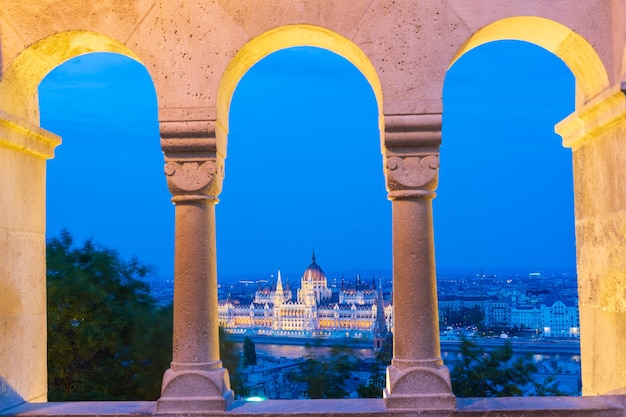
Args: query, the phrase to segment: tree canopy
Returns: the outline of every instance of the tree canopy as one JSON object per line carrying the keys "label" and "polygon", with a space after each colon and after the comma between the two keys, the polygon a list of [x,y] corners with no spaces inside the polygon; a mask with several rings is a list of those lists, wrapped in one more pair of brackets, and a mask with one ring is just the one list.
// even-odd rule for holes
{"label": "tree canopy", "polygon": [[244,338],[243,349],[243,366],[252,366],[257,364],[257,360],[256,347],[254,342],[247,336]]}
{"label": "tree canopy", "polygon": [[335,345],[331,349],[328,356],[324,357],[317,357],[313,355],[309,355],[299,368],[299,374],[296,375],[296,380],[307,384],[307,393],[309,398],[316,399],[345,398],[350,393],[346,391],[344,384],[345,380],[349,379],[350,373],[355,367],[357,359],[354,351],[348,347]]}
{"label": "tree canopy", "polygon": [[[466,339],[461,342],[460,358],[454,362],[449,364],[451,371],[451,378],[453,393],[458,397],[492,397],[530,395],[544,396],[563,395],[558,386],[558,381],[552,377],[547,378],[541,382],[534,381],[531,375],[537,371],[537,367],[528,355],[514,358],[511,342],[507,341],[500,347],[491,352],[487,352],[475,342]],[[376,354],[376,361],[373,365],[369,382],[358,387],[359,397],[366,398],[381,397],[385,384],[385,369],[391,362],[393,347],[393,339],[390,335],[383,345],[383,349]]]}
{"label": "tree canopy", "polygon": [[360,398],[377,398],[381,397],[386,384],[386,368],[390,365],[393,354],[393,336],[390,332],[385,339],[381,349],[375,353],[375,361],[372,365],[370,371],[370,377],[366,384],[362,384],[357,388],[357,392]]}
{"label": "tree canopy", "polygon": [[461,358],[452,364],[451,379],[453,392],[458,397],[493,397],[535,395],[563,395],[558,388],[558,382],[552,378],[541,383],[533,381],[532,374],[537,372],[537,367],[528,354],[514,359],[512,346],[510,341],[506,341],[502,346],[490,352],[486,352],[474,342],[464,339],[461,343]]}
{"label": "tree canopy", "polygon": [[143,280],[151,269],[135,259],[123,261],[116,251],[100,246],[88,239],[82,246],[75,246],[71,234],[64,230],[59,237],[49,239],[47,245],[48,383],[49,389],[48,398],[53,401],[83,400],[153,400],[159,397],[162,377],[171,360],[172,344],[172,307],[160,307],[149,292],[149,287]]}
{"label": "tree canopy", "polygon": [[245,385],[240,371],[241,357],[241,350],[226,331],[221,327],[219,327],[219,335],[220,357],[224,368],[228,370],[231,388],[238,397],[244,397],[248,395],[248,390]]}

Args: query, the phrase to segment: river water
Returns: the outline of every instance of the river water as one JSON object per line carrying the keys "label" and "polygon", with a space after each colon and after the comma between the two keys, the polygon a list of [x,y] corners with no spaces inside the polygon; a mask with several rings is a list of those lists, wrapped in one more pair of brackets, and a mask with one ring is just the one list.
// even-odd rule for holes
{"label": "river water", "polygon": [[[537,373],[533,374],[533,379],[540,383],[552,375],[559,383],[559,388],[565,395],[581,395],[581,379],[580,356],[572,346],[555,343],[550,350],[546,348],[552,344],[545,344],[536,348],[540,353],[533,353],[533,349],[522,347],[514,354],[514,360],[529,352],[538,369]],[[295,359],[305,357],[309,355],[320,356],[328,356],[332,348],[327,346],[312,346],[277,344],[255,343],[257,355],[261,357],[268,356],[279,358]],[[457,346],[447,346],[451,350],[443,350],[441,354],[444,362],[452,370],[453,365],[461,356]],[[358,359],[373,359],[376,355],[372,348],[353,348],[352,349]],[[494,346],[487,345],[486,350],[493,349]]]}
{"label": "river water", "polygon": [[[323,346],[284,345],[276,344],[264,344],[256,343],[256,352],[259,354],[280,358],[282,357],[290,359],[305,357],[309,355],[320,356],[327,356],[330,352],[332,348]],[[369,348],[352,348],[356,356],[363,359],[374,358],[375,355],[373,349]]]}
{"label": "river water", "polygon": [[[327,356],[330,352],[332,348],[323,346],[311,346],[256,343],[255,345],[257,354],[271,356],[278,358],[284,357],[290,359],[305,357],[308,355],[321,356]],[[545,360],[555,360],[561,362],[573,362],[580,363],[580,355],[563,352],[559,352],[555,349],[554,353],[533,354],[532,358],[536,363]],[[363,359],[374,358],[376,354],[372,348],[352,348],[356,356]],[[455,359],[460,358],[459,352],[447,351],[442,351],[442,359],[446,362],[454,361]]]}

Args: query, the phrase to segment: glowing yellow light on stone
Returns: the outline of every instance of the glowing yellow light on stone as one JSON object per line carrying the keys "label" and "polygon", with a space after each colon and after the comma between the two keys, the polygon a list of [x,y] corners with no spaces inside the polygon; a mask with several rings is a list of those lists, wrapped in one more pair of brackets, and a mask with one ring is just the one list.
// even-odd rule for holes
{"label": "glowing yellow light on stone", "polygon": [[376,71],[366,55],[358,46],[348,39],[336,33],[321,27],[310,25],[289,25],[276,28],[264,33],[251,40],[243,46],[227,67],[220,83],[217,99],[217,105],[218,121],[216,129],[218,152],[226,157],[226,139],[229,129],[229,121],[228,116],[232,97],[239,81],[251,67],[264,58],[274,52],[292,47],[307,46],[325,49],[343,57],[355,66],[363,75],[371,86],[377,101],[381,139],[383,130],[382,88]]}
{"label": "glowing yellow light on stone", "polygon": [[451,62],[450,67],[464,54],[470,50],[489,42],[504,40],[516,40],[528,42],[544,48],[560,58],[572,72],[576,80],[576,98],[577,106],[581,105],[589,100],[609,85],[608,76],[601,59],[590,43],[581,36],[562,24],[549,19],[533,16],[517,16],[500,20],[486,26],[476,32],[459,50]]}
{"label": "glowing yellow light on stone", "polygon": [[21,53],[10,63],[5,72],[0,83],[0,106],[6,111],[35,125],[39,125],[39,113],[38,86],[45,76],[56,67],[75,57],[89,53],[98,52],[109,52],[124,55],[139,62],[139,58],[128,48],[121,43],[107,36],[93,32],[81,31],[68,31],[49,36],[35,43]]}

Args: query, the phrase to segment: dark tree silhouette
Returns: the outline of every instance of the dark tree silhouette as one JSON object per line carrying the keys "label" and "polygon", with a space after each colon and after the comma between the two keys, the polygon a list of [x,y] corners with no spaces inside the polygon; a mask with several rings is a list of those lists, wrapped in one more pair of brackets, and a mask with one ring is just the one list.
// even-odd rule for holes
{"label": "dark tree silhouette", "polygon": [[526,395],[563,395],[558,389],[558,382],[553,379],[540,383],[532,380],[532,373],[537,372],[537,368],[531,359],[530,354],[513,359],[513,349],[510,341],[506,341],[502,346],[491,352],[486,352],[474,342],[464,339],[461,343],[461,358],[452,364],[451,380],[454,394],[458,397],[489,397],[520,396],[525,394],[523,388],[527,388]]}
{"label": "dark tree silhouette", "polygon": [[356,389],[360,398],[378,398],[382,397],[382,393],[386,383],[386,368],[390,365],[393,354],[393,335],[389,333],[383,343],[381,350],[376,353],[375,357],[376,361],[372,364],[370,377],[367,383],[361,385]]}
{"label": "dark tree silhouette", "polygon": [[333,346],[330,351],[328,357],[318,357],[309,355],[306,360],[299,368],[299,374],[295,376],[296,380],[303,382],[307,384],[307,391],[309,398],[317,399],[328,398],[345,398],[349,393],[345,390],[344,381],[350,377],[350,371],[354,369],[357,359],[353,350],[344,346]]}
{"label": "dark tree silhouette", "polygon": [[114,250],[101,247],[89,239],[80,247],[75,247],[71,235],[65,230],[59,236],[48,240],[47,247],[48,381],[50,401],[80,400],[153,400],[159,397],[162,377],[171,360],[172,308],[161,308],[150,294],[148,285],[142,280],[151,269],[134,259],[124,262]]}
{"label": "dark tree silhouette", "polygon": [[241,350],[232,340],[227,332],[221,327],[219,329],[219,335],[220,357],[224,368],[228,370],[231,387],[237,396],[243,397],[248,395],[248,390],[245,386],[243,380],[239,367],[241,362]]}
{"label": "dark tree silhouette", "polygon": [[252,366],[257,364],[257,358],[255,344],[248,336],[245,336],[243,344],[243,366]]}

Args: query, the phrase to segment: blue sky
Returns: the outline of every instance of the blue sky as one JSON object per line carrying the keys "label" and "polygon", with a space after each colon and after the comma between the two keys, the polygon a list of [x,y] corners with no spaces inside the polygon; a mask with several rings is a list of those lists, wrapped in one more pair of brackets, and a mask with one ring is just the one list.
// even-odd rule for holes
{"label": "blue sky", "polygon": [[[320,265],[330,274],[387,274],[391,269],[391,203],[386,199],[377,127],[377,112],[373,93],[360,73],[342,57],[314,48],[295,48],[276,52],[255,65],[240,82],[232,100],[226,176],[217,211],[218,273],[223,277],[251,274],[267,277],[279,268],[294,280],[308,264],[313,247]],[[496,42],[469,52],[448,71],[444,91],[444,126],[439,189],[434,204],[437,264],[440,271],[534,270],[575,267],[571,152],[562,147],[552,125],[573,110],[573,77],[561,61],[537,47],[519,42]],[[159,139],[154,88],[144,67],[133,61],[113,54],[91,54],[76,58],[53,70],[40,85],[41,125],[63,136],[63,142],[48,165],[48,236],[55,236],[64,226],[80,241],[89,238],[156,267],[158,276],[169,277],[173,270],[174,209],[165,182]]]}
{"label": "blue sky", "polygon": [[461,268],[469,266],[479,269],[535,269],[575,267],[574,207],[571,151],[562,147],[560,136],[554,134],[554,124],[574,110],[574,78],[568,68],[557,57],[534,45],[519,42],[505,41],[488,44],[465,55],[448,71],[444,88],[444,110],[439,195],[434,201],[437,257],[441,267]]}

